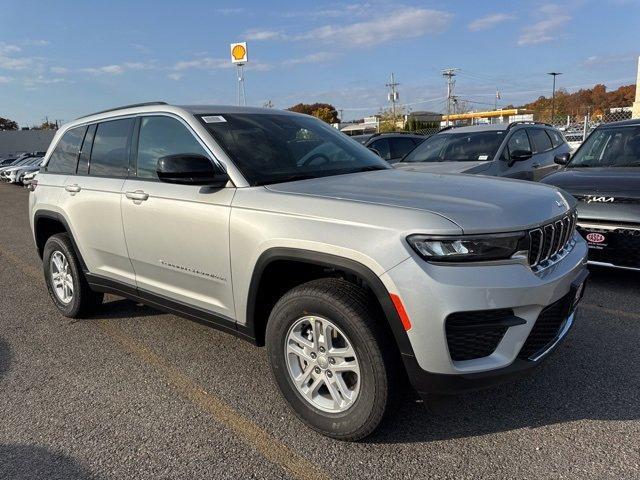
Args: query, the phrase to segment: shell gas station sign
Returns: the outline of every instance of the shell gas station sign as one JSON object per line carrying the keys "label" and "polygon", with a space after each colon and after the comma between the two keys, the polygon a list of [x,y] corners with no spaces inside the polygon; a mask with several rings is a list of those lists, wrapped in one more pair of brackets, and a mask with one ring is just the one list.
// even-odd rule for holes
{"label": "shell gas station sign", "polygon": [[247,63],[248,59],[248,55],[247,46],[246,42],[242,42],[238,43],[232,43],[230,46],[231,57],[232,63],[237,64],[243,64]]}

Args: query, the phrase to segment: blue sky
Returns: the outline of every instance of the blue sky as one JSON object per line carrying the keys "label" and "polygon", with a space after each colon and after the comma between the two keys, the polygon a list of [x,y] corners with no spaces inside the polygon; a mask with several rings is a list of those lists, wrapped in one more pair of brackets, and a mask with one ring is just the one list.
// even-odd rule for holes
{"label": "blue sky", "polygon": [[47,2],[0,0],[0,114],[24,125],[42,121],[45,116],[66,121],[92,111],[128,103],[160,99],[179,104],[194,103],[236,103],[236,76],[229,57],[229,42],[247,40],[250,60],[246,73],[247,104],[261,105],[269,99],[280,109],[301,102],[329,102],[344,110],[344,118],[351,119],[375,112],[387,106],[385,85],[393,71],[399,84],[401,102],[413,110],[442,110],[445,87],[440,71],[447,66],[460,68],[455,91],[460,97],[475,101],[475,108],[490,108],[497,87],[502,93],[501,104],[520,103],[550,93],[551,79],[544,72],[561,71],[557,86],[572,90],[602,82],[611,88],[634,82],[640,46],[640,0],[570,0],[553,3],[533,1],[416,1],[386,2],[234,1],[86,1]]}

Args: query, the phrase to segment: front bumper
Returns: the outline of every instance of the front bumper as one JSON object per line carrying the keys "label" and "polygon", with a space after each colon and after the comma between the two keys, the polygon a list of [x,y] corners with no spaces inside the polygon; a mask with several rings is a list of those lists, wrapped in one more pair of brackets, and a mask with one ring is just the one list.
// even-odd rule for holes
{"label": "front bumper", "polygon": [[640,224],[615,224],[603,222],[585,220],[579,222],[577,228],[579,233],[587,239],[589,250],[589,263],[593,265],[640,271]]}
{"label": "front bumper", "polygon": [[[521,264],[463,265],[432,265],[416,256],[411,258],[387,272],[381,277],[389,291],[400,296],[413,327],[407,332],[413,355],[403,352],[403,360],[413,385],[420,392],[452,393],[480,388],[498,383],[523,374],[541,362],[565,336],[574,318],[574,304],[565,310],[558,310],[563,300],[571,297],[572,290],[583,284],[587,274],[586,265],[587,246],[577,234],[574,247],[561,261],[538,273],[534,273],[528,266]],[[447,334],[447,318],[458,312],[507,311],[519,321],[507,323],[503,334],[490,354],[476,358],[453,359]],[[558,329],[553,344],[543,350],[534,348],[527,340],[534,337],[548,319],[544,316],[553,305],[557,307],[553,314]],[[521,351],[536,353],[522,358]],[[543,319],[535,330],[539,318]]]}

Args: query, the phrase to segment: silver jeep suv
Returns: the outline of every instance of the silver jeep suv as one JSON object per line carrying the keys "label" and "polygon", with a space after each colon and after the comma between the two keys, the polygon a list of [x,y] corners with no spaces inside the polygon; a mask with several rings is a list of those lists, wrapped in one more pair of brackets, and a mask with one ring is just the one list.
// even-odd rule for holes
{"label": "silver jeep suv", "polygon": [[420,394],[450,394],[492,385],[520,375],[540,363],[569,331],[586,276],[586,244],[575,232],[575,200],[553,187],[518,181],[459,175],[439,175],[396,170],[363,146],[315,118],[285,111],[214,106],[173,106],[156,102],[119,108],[77,119],[59,130],[45,158],[45,165],[30,187],[30,220],[50,295],[57,308],[69,318],[88,314],[102,302],[104,292],[113,293],[211,325],[267,348],[275,381],[298,417],[320,433],[344,440],[362,439],[376,428],[407,377]]}

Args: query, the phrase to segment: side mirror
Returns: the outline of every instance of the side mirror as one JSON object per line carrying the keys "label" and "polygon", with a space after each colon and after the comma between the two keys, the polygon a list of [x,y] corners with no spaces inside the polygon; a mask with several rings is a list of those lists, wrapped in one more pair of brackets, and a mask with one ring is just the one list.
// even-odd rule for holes
{"label": "side mirror", "polygon": [[510,152],[510,157],[513,162],[522,161],[530,159],[533,155],[531,151],[527,150],[515,150],[512,152]]}
{"label": "side mirror", "polygon": [[372,147],[367,147],[367,148],[378,156],[381,157],[381,153],[376,149]]}
{"label": "side mirror", "polygon": [[217,188],[221,188],[225,186],[229,180],[228,175],[216,169],[210,159],[202,155],[186,153],[188,154],[180,154],[170,155],[159,158],[157,163],[156,172],[160,180],[167,183],[207,186]]}
{"label": "side mirror", "polygon": [[554,158],[554,162],[559,165],[567,165],[570,159],[571,154],[569,152],[565,152],[557,155]]}

